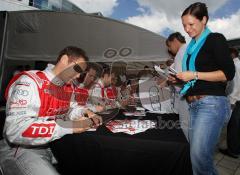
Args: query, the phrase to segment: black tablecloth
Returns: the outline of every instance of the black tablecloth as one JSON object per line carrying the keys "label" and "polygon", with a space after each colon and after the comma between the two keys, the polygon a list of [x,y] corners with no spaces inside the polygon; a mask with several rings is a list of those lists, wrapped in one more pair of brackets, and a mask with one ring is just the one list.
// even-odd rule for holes
{"label": "black tablecloth", "polygon": [[[130,173],[134,174],[141,173],[151,173],[165,175],[178,175],[182,174],[185,175],[192,174],[189,152],[189,145],[185,138],[181,129],[162,127],[170,120],[168,127],[175,123],[179,118],[175,115],[160,115],[161,125],[159,129],[151,129],[146,131],[146,132],[133,135],[129,135],[122,133],[112,133],[104,126],[99,127],[96,132],[87,132],[79,134],[66,135],[62,138],[51,143],[51,148],[58,161],[58,165],[59,171],[63,174],[82,174],[84,170],[90,174],[102,173],[106,174],[119,173]],[[143,119],[150,119],[157,120],[157,114],[149,114]],[[123,115],[119,115],[118,118],[123,118]]]}

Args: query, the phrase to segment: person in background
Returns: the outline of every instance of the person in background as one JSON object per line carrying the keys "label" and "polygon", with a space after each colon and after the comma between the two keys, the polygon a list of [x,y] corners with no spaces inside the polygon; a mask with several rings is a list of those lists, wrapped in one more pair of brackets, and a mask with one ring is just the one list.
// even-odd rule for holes
{"label": "person in background", "polygon": [[132,78],[134,79],[130,79],[129,82],[128,89],[129,87],[131,97],[134,98],[138,98],[139,96],[139,92],[137,91],[139,91],[138,87],[139,89],[138,84],[139,83],[138,80],[139,82],[138,78]]}
{"label": "person in background", "polygon": [[235,73],[235,69],[233,61],[230,57],[230,55],[226,39],[221,33],[212,33],[207,26],[207,23],[209,18],[206,4],[199,2],[192,4],[184,10],[181,17],[183,26],[185,31],[192,39],[188,45],[183,58],[182,65],[182,72],[176,73],[176,78],[172,77],[171,81],[176,83],[178,79],[185,82],[180,94],[185,97],[189,105],[190,118],[189,131],[190,154],[193,173],[195,175],[216,175],[218,174],[214,166],[213,157],[214,151],[219,138],[220,134],[225,122],[229,121],[230,113],[230,104],[225,92],[227,82],[233,79]]}
{"label": "person in background", "polygon": [[76,101],[77,101],[79,105],[87,107],[89,109],[94,112],[100,112],[104,110],[104,107],[100,105],[95,105],[90,103],[89,98],[90,98],[91,90],[92,86],[95,84],[99,77],[97,76],[102,74],[102,67],[99,65],[95,63],[90,63],[89,62],[87,71],[79,77],[78,82],[80,83],[76,93]]}
{"label": "person in background", "polygon": [[233,48],[230,48],[230,53],[235,65],[235,68],[236,72],[233,80],[228,84],[227,89],[228,98],[230,99],[230,102],[233,110],[231,116],[230,120],[227,126],[227,148],[225,149],[221,149],[220,147],[219,151],[223,154],[229,156],[233,158],[238,158],[240,154],[240,87],[240,61],[238,57],[239,54],[237,49]]}
{"label": "person in background", "polygon": [[[177,71],[175,72],[182,72],[182,60],[184,56],[184,54],[186,50],[186,43],[185,38],[182,34],[178,32],[173,32],[175,33],[170,34],[167,39],[166,41],[166,45],[168,48],[169,53],[174,56],[174,63],[169,67],[171,67]],[[180,95],[181,85],[175,85],[174,88],[175,95],[174,96],[174,108],[179,115],[179,119],[181,127],[188,141],[188,132],[189,118],[188,105],[185,99],[180,97]]]}
{"label": "person in background", "polygon": [[178,72],[181,72],[182,70],[182,61],[186,48],[187,47],[185,38],[181,33],[177,32],[176,32],[169,35],[166,41],[166,46],[168,47],[168,51],[173,55],[174,63],[170,66],[173,68]]}
{"label": "person in background", "polygon": [[120,91],[119,90],[118,86],[117,88],[118,78],[120,76],[116,77],[113,79],[112,78],[111,85],[104,90],[106,90],[107,98],[110,99],[114,100],[118,100]]}
{"label": "person in background", "polygon": [[106,89],[109,87],[110,87],[112,81],[116,78],[115,73],[111,72],[111,69],[108,67],[107,67],[103,69],[102,75],[98,81],[98,82],[93,85],[90,91],[91,91],[90,98],[90,103],[94,105],[100,105],[105,106],[105,109],[103,110],[106,110],[117,107],[117,105],[114,100],[108,98]]}
{"label": "person in background", "polygon": [[[51,162],[53,158],[51,151],[49,147],[49,143],[68,134],[81,133],[94,126],[99,126],[102,122],[102,118],[90,112],[86,109],[79,107],[82,110],[73,111],[78,107],[74,100],[74,93],[77,88],[73,83],[78,76],[86,69],[88,59],[85,53],[82,49],[72,46],[68,46],[61,51],[58,56],[56,65],[49,64],[47,68],[43,71],[28,71],[17,74],[10,82],[6,90],[5,96],[7,100],[6,109],[6,119],[4,129],[4,139],[0,141],[0,167],[2,168],[4,175],[11,175],[15,174],[22,175],[56,175],[58,173],[52,165]],[[74,115],[80,119],[74,121],[68,120]],[[88,118],[82,117],[88,114]]]}
{"label": "person in background", "polygon": [[102,67],[99,65],[95,63],[89,63],[88,65],[88,69],[84,77],[84,79],[81,85],[86,88],[88,89],[92,89],[90,88],[94,85],[95,81],[97,81],[102,72]]}

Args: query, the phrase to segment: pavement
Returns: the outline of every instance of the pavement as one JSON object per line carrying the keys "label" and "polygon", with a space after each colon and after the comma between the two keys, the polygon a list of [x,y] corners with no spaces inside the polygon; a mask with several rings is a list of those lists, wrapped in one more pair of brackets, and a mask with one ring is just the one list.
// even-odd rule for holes
{"label": "pavement", "polygon": [[[217,149],[214,156],[214,161],[216,166],[219,173],[219,175],[240,175],[240,157],[237,159],[232,158],[221,154]],[[226,138],[227,130],[225,126],[221,134],[220,140],[217,147],[226,148]]]}

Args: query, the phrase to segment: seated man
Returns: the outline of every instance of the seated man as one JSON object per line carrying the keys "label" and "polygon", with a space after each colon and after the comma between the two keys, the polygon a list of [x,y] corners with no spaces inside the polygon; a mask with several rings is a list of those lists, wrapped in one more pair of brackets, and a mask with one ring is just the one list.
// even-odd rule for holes
{"label": "seated man", "polygon": [[119,91],[117,86],[118,78],[119,77],[115,77],[115,78],[111,80],[111,85],[105,89],[106,93],[108,99],[117,100],[118,100],[119,95]]}
{"label": "seated man", "polygon": [[91,104],[98,105],[100,105],[105,106],[105,110],[118,107],[118,105],[115,101],[108,98],[106,88],[110,86],[113,79],[115,79],[115,74],[110,71],[110,68],[105,68],[103,71],[101,78],[98,81],[95,85],[91,88],[90,99]]}
{"label": "seated man", "polygon": [[75,121],[71,121],[68,119],[71,114],[69,109],[76,103],[70,99],[74,99],[74,93],[76,88],[73,84],[74,80],[86,69],[88,59],[84,51],[80,48],[69,46],[62,50],[58,56],[56,65],[50,65],[43,71],[27,71],[13,77],[6,90],[6,97],[7,101],[6,108],[6,119],[4,129],[4,139],[0,141],[0,166],[3,170],[4,175],[22,174],[25,175],[40,175],[44,174],[49,175],[58,174],[51,163],[52,159],[52,155],[47,143],[60,138],[67,134],[78,133],[84,132],[93,126],[101,124],[101,117],[89,112],[83,108],[73,115],[81,116],[88,112],[90,118],[83,117]]}
{"label": "seated man", "polygon": [[91,88],[94,84],[97,79],[99,74],[101,74],[102,70],[102,67],[99,65],[95,63],[89,63],[88,66],[87,72],[81,76],[78,80],[80,84],[79,83],[79,87],[76,93],[76,101],[77,101],[79,105],[84,106],[91,110],[95,112],[99,112],[103,111],[104,107],[100,105],[94,105],[89,102],[89,92]]}

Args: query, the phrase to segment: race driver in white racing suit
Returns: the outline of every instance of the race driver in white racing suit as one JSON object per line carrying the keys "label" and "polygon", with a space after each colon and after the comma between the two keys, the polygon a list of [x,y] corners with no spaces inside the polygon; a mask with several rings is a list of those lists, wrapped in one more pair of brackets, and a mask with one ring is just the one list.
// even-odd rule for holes
{"label": "race driver in white racing suit", "polygon": [[[67,134],[80,133],[85,131],[94,125],[101,125],[101,118],[87,109],[76,105],[74,101],[74,93],[76,88],[73,84],[74,79],[78,77],[82,71],[86,70],[87,64],[87,57],[82,49],[71,46],[64,49],[60,52],[56,66],[50,65],[43,71],[28,71],[20,73],[13,78],[6,89],[6,97],[7,101],[6,108],[6,119],[4,129],[4,139],[0,143],[0,166],[4,175],[54,175],[58,173],[51,164],[52,154],[48,146],[49,142],[62,137]],[[83,117],[86,112],[89,118]],[[73,121],[69,120],[72,118],[76,119]]]}

